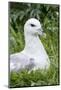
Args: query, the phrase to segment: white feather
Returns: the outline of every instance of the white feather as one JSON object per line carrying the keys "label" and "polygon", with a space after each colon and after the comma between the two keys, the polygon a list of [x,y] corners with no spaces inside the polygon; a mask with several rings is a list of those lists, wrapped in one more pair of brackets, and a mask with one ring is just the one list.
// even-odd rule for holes
{"label": "white feather", "polygon": [[20,70],[24,68],[31,69],[29,70],[43,69],[48,69],[50,65],[50,61],[46,51],[45,50],[45,49],[41,41],[42,40],[40,40],[38,35],[42,35],[41,36],[43,35],[43,30],[42,30],[40,22],[36,19],[32,18],[30,19],[25,23],[24,28],[24,32],[25,42],[25,46],[23,51],[12,55],[10,55],[10,71],[16,71],[20,69]]}

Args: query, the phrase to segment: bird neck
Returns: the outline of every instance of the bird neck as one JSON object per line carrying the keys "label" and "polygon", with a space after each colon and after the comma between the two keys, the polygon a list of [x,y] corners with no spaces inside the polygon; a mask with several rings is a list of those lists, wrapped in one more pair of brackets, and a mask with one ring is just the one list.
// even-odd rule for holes
{"label": "bird neck", "polygon": [[25,48],[24,49],[29,53],[33,54],[37,53],[41,50],[41,46],[42,48],[43,46],[38,36],[28,34],[26,35],[25,33]]}

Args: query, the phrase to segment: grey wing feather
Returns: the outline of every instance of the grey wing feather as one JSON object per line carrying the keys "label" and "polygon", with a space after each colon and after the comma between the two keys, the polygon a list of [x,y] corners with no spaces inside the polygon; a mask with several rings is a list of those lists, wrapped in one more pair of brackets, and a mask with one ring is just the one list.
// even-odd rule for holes
{"label": "grey wing feather", "polygon": [[25,68],[29,63],[29,57],[23,54],[17,55],[19,54],[13,54],[15,55],[11,55],[10,58],[10,71],[16,71],[20,69]]}

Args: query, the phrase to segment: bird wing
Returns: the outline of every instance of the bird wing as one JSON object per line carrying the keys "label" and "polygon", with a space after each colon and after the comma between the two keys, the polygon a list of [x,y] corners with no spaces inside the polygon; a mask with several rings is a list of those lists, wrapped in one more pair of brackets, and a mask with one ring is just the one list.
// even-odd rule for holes
{"label": "bird wing", "polygon": [[24,68],[30,69],[34,67],[34,59],[29,57],[29,56],[22,53],[23,54],[19,53],[18,54],[14,54],[10,56],[10,71],[16,71],[20,69],[20,70]]}

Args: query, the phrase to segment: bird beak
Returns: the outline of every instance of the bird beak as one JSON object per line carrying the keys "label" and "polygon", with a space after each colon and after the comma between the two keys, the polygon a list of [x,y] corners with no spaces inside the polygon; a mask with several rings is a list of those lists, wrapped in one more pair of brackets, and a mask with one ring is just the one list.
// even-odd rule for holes
{"label": "bird beak", "polygon": [[38,29],[38,33],[39,35],[44,37],[45,39],[46,37],[46,33],[43,32],[43,29],[39,28],[41,29]]}

